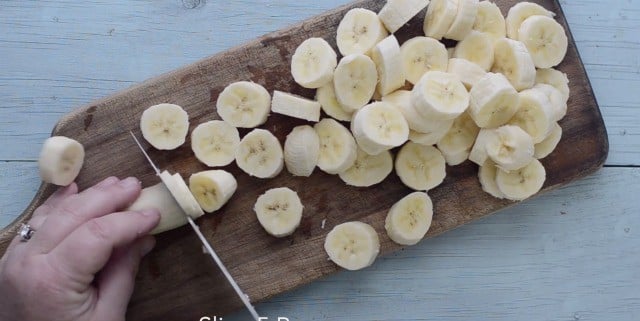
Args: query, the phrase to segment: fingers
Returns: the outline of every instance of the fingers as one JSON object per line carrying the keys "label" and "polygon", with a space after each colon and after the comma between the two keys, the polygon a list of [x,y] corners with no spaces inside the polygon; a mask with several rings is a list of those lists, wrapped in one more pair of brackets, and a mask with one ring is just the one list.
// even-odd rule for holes
{"label": "fingers", "polygon": [[34,211],[32,216],[28,223],[30,225],[36,230],[40,229],[49,213],[58,206],[59,206],[61,202],[67,198],[67,197],[78,193],[78,189],[77,184],[73,183],[65,187],[60,188],[55,192],[40,206]]}

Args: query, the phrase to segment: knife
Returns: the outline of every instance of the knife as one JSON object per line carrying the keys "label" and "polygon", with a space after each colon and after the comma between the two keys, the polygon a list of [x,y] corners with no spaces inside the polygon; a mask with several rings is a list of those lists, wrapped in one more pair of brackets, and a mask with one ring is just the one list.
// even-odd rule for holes
{"label": "knife", "polygon": [[[226,278],[242,301],[251,314],[255,321],[261,321],[260,317],[251,303],[248,296],[242,291],[214,250],[208,241],[201,232],[199,227],[190,216],[185,213],[188,222],[196,234],[207,251],[223,273]],[[130,133],[136,143],[157,175],[159,176],[161,172],[146,152],[134,134],[130,130]],[[175,195],[171,195],[175,198]]]}

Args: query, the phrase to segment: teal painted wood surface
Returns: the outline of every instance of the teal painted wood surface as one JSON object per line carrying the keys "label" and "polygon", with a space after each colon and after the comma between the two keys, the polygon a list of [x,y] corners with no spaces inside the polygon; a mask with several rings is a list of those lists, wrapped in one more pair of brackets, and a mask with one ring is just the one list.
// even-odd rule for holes
{"label": "teal painted wood surface", "polygon": [[[371,269],[354,273],[341,273],[258,305],[259,310],[271,317],[288,316],[292,320],[588,320],[639,320],[640,316],[640,204],[637,197],[640,186],[640,74],[640,0],[596,1],[566,0],[561,2],[601,108],[609,134],[611,149],[606,168],[595,175],[523,204],[381,259]],[[45,1],[5,1],[0,6],[0,145],[0,224],[6,225],[27,206],[39,184],[35,163],[41,143],[49,134],[57,119],[75,107],[120,90],[151,77],[166,72],[348,2],[344,0],[221,1],[217,0]],[[224,320],[244,320],[248,317],[241,313]]]}

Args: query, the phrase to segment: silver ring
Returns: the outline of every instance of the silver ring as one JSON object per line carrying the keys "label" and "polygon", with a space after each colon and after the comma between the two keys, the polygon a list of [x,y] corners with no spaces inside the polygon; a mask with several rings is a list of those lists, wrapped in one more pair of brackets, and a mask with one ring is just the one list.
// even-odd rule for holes
{"label": "silver ring", "polygon": [[23,224],[25,223],[21,224],[18,234],[20,237],[22,242],[26,242],[26,241],[30,240],[33,235],[35,231],[29,224]]}

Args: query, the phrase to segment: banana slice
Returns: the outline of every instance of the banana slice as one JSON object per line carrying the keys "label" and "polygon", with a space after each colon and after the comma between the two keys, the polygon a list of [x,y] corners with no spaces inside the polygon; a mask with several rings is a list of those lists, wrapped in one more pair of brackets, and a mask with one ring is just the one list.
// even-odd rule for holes
{"label": "banana slice", "polygon": [[508,124],[516,125],[520,127],[528,133],[533,139],[534,144],[541,142],[549,134],[553,127],[554,122],[554,109],[548,97],[542,92],[538,90],[531,89],[519,92],[519,99],[518,110]]}
{"label": "banana slice", "polygon": [[505,19],[499,7],[495,3],[488,1],[481,1],[478,5],[478,10],[475,22],[472,29],[489,34],[492,37],[494,41],[506,37],[506,26]]}
{"label": "banana slice", "polygon": [[236,150],[240,142],[240,138],[238,130],[234,127],[223,121],[217,120],[212,120],[199,125],[191,132],[191,147],[197,159],[201,162],[210,167],[225,166],[234,161]]}
{"label": "banana slice", "polygon": [[498,187],[508,200],[520,201],[528,198],[540,191],[543,186],[546,179],[546,172],[544,167],[537,159],[533,159],[530,163],[521,169],[508,172],[500,169],[497,170],[496,181]]}
{"label": "banana slice", "polygon": [[487,73],[484,77],[479,80],[470,92],[470,104],[469,113],[479,127],[484,128],[496,128],[508,122],[518,110],[519,97],[518,93],[504,75],[495,73]]}
{"label": "banana slice", "polygon": [[464,39],[469,33],[471,31],[476,19],[476,17],[478,10],[478,0],[458,0],[458,7],[456,17],[444,37],[448,39],[458,40],[459,41]]}
{"label": "banana slice", "polygon": [[315,98],[321,105],[322,110],[329,116],[340,121],[351,121],[352,115],[353,112],[348,112],[341,106],[336,97],[334,87],[333,80],[326,85],[317,89]]}
{"label": "banana slice", "polygon": [[445,120],[441,122],[441,126],[431,132],[427,133],[418,132],[410,130],[409,136],[409,140],[415,143],[428,146],[434,145],[445,136],[453,124],[454,120]]}
{"label": "banana slice", "polygon": [[403,144],[408,140],[409,128],[407,123],[401,112],[392,105],[385,102],[375,102],[364,107],[355,114],[352,123],[352,131],[356,141],[362,150],[371,155],[375,155]]}
{"label": "banana slice", "polygon": [[562,93],[554,87],[547,84],[540,83],[535,85],[532,89],[541,91],[547,96],[553,107],[553,117],[554,121],[559,121],[565,117],[567,112],[567,104],[564,98]]}
{"label": "banana slice", "polygon": [[469,154],[468,159],[482,167],[488,159],[488,154],[486,149],[487,143],[492,139],[496,138],[491,136],[495,135],[495,131],[491,129],[481,129],[477,137]]}
{"label": "banana slice", "polygon": [[426,36],[439,40],[440,40],[445,36],[456,19],[458,11],[458,2],[463,0],[432,0],[429,5],[424,20],[423,30]]}
{"label": "banana slice", "polygon": [[320,142],[319,137],[313,127],[306,125],[295,127],[286,138],[284,146],[284,158],[287,169],[293,176],[300,176],[309,177],[312,173],[318,163],[320,152]]}
{"label": "banana slice", "polygon": [[500,191],[496,182],[496,178],[498,169],[493,161],[487,160],[484,164],[480,166],[478,176],[482,189],[489,194],[496,198],[502,199],[507,197]]}
{"label": "banana slice", "polygon": [[143,189],[136,201],[129,206],[125,211],[139,211],[151,209],[156,209],[160,214],[160,220],[158,224],[149,234],[157,234],[180,227],[188,223],[184,212],[163,182],[154,185]]}
{"label": "banana slice", "polygon": [[345,57],[341,59],[334,73],[334,88],[337,100],[347,112],[353,112],[359,109],[368,103],[372,98],[378,82],[376,66],[374,62],[368,56],[360,54],[353,54]]}
{"label": "banana slice", "polygon": [[510,8],[506,18],[506,26],[507,36],[512,39],[519,40],[519,29],[523,21],[527,19],[528,17],[536,15],[540,15],[549,17],[553,17],[556,15],[554,13],[535,3],[527,2],[520,2]]}
{"label": "banana slice", "polygon": [[357,145],[350,131],[335,120],[327,118],[315,124],[314,128],[319,137],[320,151],[317,165],[320,169],[329,174],[337,174],[346,170],[353,165],[357,157]]}
{"label": "banana slice", "polygon": [[554,87],[560,91],[566,104],[569,98],[570,94],[569,84],[569,80],[566,74],[562,72],[552,68],[546,69],[538,69],[536,73],[536,83],[548,84]]}
{"label": "banana slice", "polygon": [[416,111],[411,102],[411,91],[405,90],[399,90],[382,98],[383,103],[384,102],[390,103],[400,111],[404,117],[410,129],[417,132],[424,133],[440,133],[444,134],[452,124],[454,120],[434,120],[424,117]]}
{"label": "banana slice", "polygon": [[327,234],[324,245],[325,250],[329,256],[330,260],[339,266],[348,270],[359,270],[372,265],[380,251],[380,242],[376,231],[370,225],[360,222],[355,221],[344,223],[336,226]]}
{"label": "banana slice", "polygon": [[318,88],[324,86],[332,80],[334,70],[337,65],[337,55],[328,42],[321,38],[309,38],[301,43],[297,48],[292,57],[291,66],[291,72],[294,79],[301,86],[307,88]]}
{"label": "banana slice", "polygon": [[488,135],[484,145],[488,156],[499,168],[505,171],[517,170],[527,165],[533,159],[534,149],[533,142],[530,136],[519,127],[511,125],[506,125],[499,128],[491,130],[492,134]]}
{"label": "banana slice", "polygon": [[386,4],[383,7],[378,14],[379,19],[381,20],[389,32],[394,33],[408,22],[421,11],[426,8],[430,1],[428,0],[387,0]]}
{"label": "banana slice", "polygon": [[504,74],[514,87],[515,89],[519,91],[533,87],[535,82],[536,72],[532,58],[527,48],[522,42],[506,38],[495,41],[494,52],[494,64],[492,70],[495,73],[500,73]]}
{"label": "banana slice", "polygon": [[403,63],[399,43],[394,35],[390,35],[378,43],[371,51],[371,57],[377,67],[378,78],[377,91],[383,96],[388,94],[404,86],[405,82],[405,77],[403,71]]}
{"label": "banana slice", "polygon": [[343,172],[339,173],[339,176],[347,185],[359,187],[367,187],[372,186],[381,182],[390,174],[393,169],[393,160],[390,152],[386,151],[373,156],[366,153],[358,148],[356,162],[350,168]]}
{"label": "banana slice", "polygon": [[467,160],[469,156],[470,152],[468,149],[466,150],[452,154],[443,154],[444,157],[447,165],[452,166],[456,166],[461,164]]}
{"label": "banana slice", "polygon": [[541,143],[535,144],[534,149],[535,149],[534,154],[535,159],[542,159],[546,157],[554,151],[559,143],[561,139],[562,135],[562,129],[558,123],[555,123],[551,132]]}
{"label": "banana slice", "polygon": [[339,51],[344,56],[355,54],[360,54],[367,55],[374,46],[388,35],[388,33],[379,17],[375,12],[361,8],[355,8],[348,11],[338,25],[336,40]]}
{"label": "banana slice", "polygon": [[284,187],[280,188],[275,188],[271,189],[259,196],[254,206],[254,210],[260,223],[267,233],[276,237],[284,237],[292,234],[300,224],[302,218],[303,206],[297,193],[289,188]]}
{"label": "banana slice", "polygon": [[229,85],[219,94],[216,105],[217,112],[224,121],[237,128],[254,128],[265,123],[268,117],[270,111],[271,97],[268,91],[262,86],[253,82],[241,81]]}
{"label": "banana slice", "polygon": [[525,44],[531,55],[535,66],[538,68],[549,68],[560,64],[566,55],[568,46],[568,39],[564,29],[559,23],[552,18],[545,16],[531,16],[522,22],[519,31],[519,40]]}
{"label": "banana slice", "polygon": [[284,166],[283,154],[283,150],[281,145],[277,138],[269,131],[262,129],[254,129],[243,137],[236,152],[236,162],[239,168],[251,176],[262,178],[271,178],[277,176],[282,170]]}
{"label": "banana slice", "polygon": [[222,170],[209,170],[192,174],[189,179],[189,187],[191,192],[202,209],[206,212],[211,213],[219,209],[228,202],[235,192],[237,188],[237,182],[233,175],[226,171]]}
{"label": "banana slice", "polygon": [[60,186],[66,186],[72,183],[78,175],[83,165],[84,161],[85,153],[83,145],[76,141],[70,138],[62,136],[54,136],[47,139],[44,143],[40,153],[38,162],[40,177],[45,182]]}
{"label": "banana slice", "polygon": [[433,205],[429,196],[423,192],[413,192],[400,200],[393,205],[386,216],[385,223],[385,228],[391,240],[401,245],[414,245],[423,239],[431,226],[433,214]]}
{"label": "banana slice", "polygon": [[415,86],[412,91],[412,103],[416,110],[425,117],[444,120],[456,118],[464,112],[469,105],[469,94],[461,81],[455,75],[439,71],[428,71]]}
{"label": "banana slice", "polygon": [[179,173],[171,174],[166,170],[160,173],[159,177],[184,213],[195,219],[205,214],[187,185]]}
{"label": "banana slice", "polygon": [[429,71],[446,71],[448,62],[448,54],[447,50],[443,44],[435,39],[427,37],[415,37],[404,42],[400,48],[402,59],[403,72],[408,81],[412,84],[416,84],[425,73]]}
{"label": "banana slice", "polygon": [[468,113],[464,113],[455,120],[451,128],[447,133],[437,144],[438,149],[440,150],[450,166],[455,166],[465,161],[468,156],[480,130]]}
{"label": "banana slice", "polygon": [[449,60],[447,72],[455,75],[461,80],[465,87],[469,90],[483,77],[487,74],[480,66],[475,63],[469,61],[465,59],[451,58]]}
{"label": "banana slice", "polygon": [[321,104],[316,101],[312,100],[296,95],[275,90],[272,97],[271,108],[272,112],[296,118],[315,122],[319,121],[320,116]]}
{"label": "banana slice", "polygon": [[144,138],[154,147],[159,150],[173,150],[184,144],[189,128],[189,120],[188,115],[181,106],[171,104],[159,104],[147,108],[142,114],[140,121],[140,127]]}
{"label": "banana slice", "polygon": [[465,59],[476,64],[486,71],[490,70],[494,61],[494,39],[490,37],[487,33],[472,30],[467,36],[456,45],[453,57]]}
{"label": "banana slice", "polygon": [[416,190],[422,190],[426,191],[434,188],[440,185],[446,176],[446,172],[445,159],[439,150],[432,146],[427,146],[409,142],[402,147],[397,156],[395,163],[396,173],[404,184],[409,187]]}

